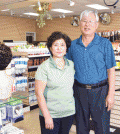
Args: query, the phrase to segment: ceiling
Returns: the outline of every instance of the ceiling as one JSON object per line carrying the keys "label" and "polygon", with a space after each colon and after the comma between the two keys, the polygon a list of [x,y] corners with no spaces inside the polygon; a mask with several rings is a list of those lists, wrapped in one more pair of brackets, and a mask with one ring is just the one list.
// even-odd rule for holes
{"label": "ceiling", "polygon": [[[38,18],[36,17],[25,15],[22,13],[28,12],[32,12],[36,13],[36,12],[31,5],[33,5],[37,4],[38,0],[0,0],[0,9],[0,15],[7,16],[12,16],[26,18],[34,19]],[[69,0],[40,0],[40,2],[47,2],[52,3],[52,9],[56,8],[60,8],[73,11],[73,13],[68,13],[64,14],[66,17],[69,16],[76,16],[80,15],[80,13],[84,10],[88,9],[89,10],[96,10],[91,8],[90,8],[84,5],[93,4],[99,4],[105,6],[104,1],[104,0],[88,0],[90,1],[86,0],[71,0],[75,2],[75,4],[74,6],[70,6],[69,4]],[[113,9],[115,13],[120,13],[120,1],[115,5],[116,7],[117,8],[110,7],[112,6],[108,7],[111,9],[101,10],[97,10],[99,14],[100,13],[106,12],[110,14]],[[53,18],[62,16],[63,14],[61,13],[55,12],[53,11],[49,11],[49,12],[52,16]],[[110,5],[116,2],[116,0],[105,0],[105,2]],[[4,9],[10,9],[9,11],[3,12],[1,10],[3,10]]]}

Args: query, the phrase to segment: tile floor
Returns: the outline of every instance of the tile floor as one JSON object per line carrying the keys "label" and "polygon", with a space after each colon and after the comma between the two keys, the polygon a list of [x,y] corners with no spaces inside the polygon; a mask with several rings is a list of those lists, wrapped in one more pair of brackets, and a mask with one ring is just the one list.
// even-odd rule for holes
{"label": "tile floor", "polygon": [[[38,119],[39,115],[39,109],[37,108],[33,110],[24,114],[24,120],[13,124],[15,126],[19,128],[24,130],[24,134],[41,134],[40,130],[39,121],[39,117]],[[72,125],[71,130],[69,134],[76,134],[75,129],[75,125]],[[90,134],[94,134],[93,130],[92,132],[91,130]]]}

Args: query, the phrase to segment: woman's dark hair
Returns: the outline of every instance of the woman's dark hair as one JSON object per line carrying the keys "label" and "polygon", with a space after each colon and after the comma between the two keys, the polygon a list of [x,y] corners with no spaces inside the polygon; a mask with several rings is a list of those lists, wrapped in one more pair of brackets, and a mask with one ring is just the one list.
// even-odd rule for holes
{"label": "woman's dark hair", "polygon": [[10,48],[4,44],[0,44],[0,70],[5,70],[8,65],[10,62],[12,58],[12,53]]}
{"label": "woman's dark hair", "polygon": [[71,45],[71,38],[70,40],[69,36],[66,36],[68,35],[61,33],[63,32],[56,31],[52,33],[47,39],[47,43],[46,44],[51,54],[53,53],[50,51],[50,47],[52,47],[52,45],[55,41],[60,39],[64,39],[64,40],[66,44],[67,50],[68,52],[68,49]]}

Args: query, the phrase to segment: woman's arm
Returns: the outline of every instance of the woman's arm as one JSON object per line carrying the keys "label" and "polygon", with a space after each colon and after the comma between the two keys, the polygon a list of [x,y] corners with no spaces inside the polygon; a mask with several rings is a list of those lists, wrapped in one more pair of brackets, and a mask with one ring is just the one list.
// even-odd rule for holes
{"label": "woman's arm", "polygon": [[45,119],[45,125],[46,129],[53,129],[54,128],[53,119],[52,119],[47,107],[45,99],[43,94],[46,86],[47,82],[46,82],[39,80],[35,80],[35,92],[37,99],[39,107],[40,108],[43,115]]}

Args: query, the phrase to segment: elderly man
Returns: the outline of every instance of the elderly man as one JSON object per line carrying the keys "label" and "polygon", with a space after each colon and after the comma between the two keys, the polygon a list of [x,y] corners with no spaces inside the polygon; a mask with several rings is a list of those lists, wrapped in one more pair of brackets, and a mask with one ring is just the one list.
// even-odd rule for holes
{"label": "elderly man", "polygon": [[77,39],[73,41],[71,46],[66,56],[66,57],[74,62],[75,69],[76,73],[75,72],[74,93],[76,105],[76,126],[77,134],[89,134],[90,128],[89,120],[91,115],[91,117],[94,123],[95,129],[95,134],[109,134],[110,118],[110,111],[114,104],[115,82],[115,70],[114,66],[116,66],[115,57],[114,58],[114,53],[111,42],[107,39],[99,36],[95,33],[97,28],[98,28],[98,24],[99,18],[96,12],[86,10],[81,13],[80,20],[80,28],[82,35]]}

